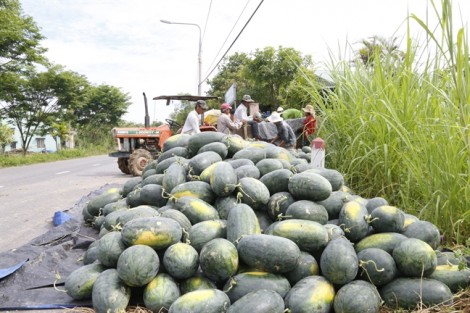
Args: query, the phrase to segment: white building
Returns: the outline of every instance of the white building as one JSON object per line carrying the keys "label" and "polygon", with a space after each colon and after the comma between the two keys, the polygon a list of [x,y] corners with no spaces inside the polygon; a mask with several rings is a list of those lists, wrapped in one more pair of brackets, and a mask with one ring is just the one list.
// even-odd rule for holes
{"label": "white building", "polygon": [[[31,141],[27,151],[36,153],[47,152],[56,152],[57,150],[56,142],[51,135],[40,136],[38,135],[34,135],[31,140]],[[10,144],[5,147],[5,152],[7,152],[22,149],[21,142],[21,136],[19,131],[17,127],[7,123],[11,127],[14,132],[14,141]],[[60,144],[60,138],[57,138],[57,144],[61,145]]]}

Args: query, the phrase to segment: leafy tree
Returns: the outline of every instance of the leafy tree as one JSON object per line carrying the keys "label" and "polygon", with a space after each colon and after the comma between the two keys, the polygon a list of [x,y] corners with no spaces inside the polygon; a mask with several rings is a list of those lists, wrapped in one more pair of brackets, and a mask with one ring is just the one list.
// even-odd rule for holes
{"label": "leafy tree", "polygon": [[391,38],[387,39],[379,36],[374,36],[368,39],[364,39],[360,42],[364,46],[357,51],[358,57],[364,65],[369,66],[373,66],[377,59],[381,61],[388,57],[392,59],[392,61],[398,61],[402,60],[404,56],[404,52],[399,50],[399,46],[396,42],[397,38]]}
{"label": "leafy tree", "polygon": [[13,121],[20,133],[23,153],[27,151],[31,141],[41,125],[45,125],[54,118],[55,120],[72,116],[73,109],[80,106],[84,101],[85,91],[89,85],[85,77],[70,71],[64,71],[62,67],[58,66],[53,66],[43,72],[36,72],[32,70],[26,76],[12,75],[10,81],[16,83],[8,85],[6,101],[2,108],[5,116]]}
{"label": "leafy tree", "polygon": [[[249,55],[243,54],[236,54],[227,58],[221,66],[218,74],[211,80],[207,82],[211,87],[209,93],[223,98],[223,96],[234,81],[237,85],[237,93],[240,99],[243,94],[250,94],[260,105],[262,110],[272,110],[276,108],[280,105],[291,107],[300,107],[311,101],[307,91],[303,94],[299,91],[310,84],[305,80],[305,75],[308,77],[314,77],[312,68],[313,64],[310,56],[302,56],[302,54],[294,49],[280,47],[276,49],[268,47],[261,50],[257,50]],[[303,83],[303,87],[296,84]]]}
{"label": "leafy tree", "polygon": [[43,54],[47,50],[40,46],[40,42],[44,37],[41,35],[37,26],[31,17],[24,16],[21,8],[19,0],[0,0],[0,79],[2,73],[9,71],[17,72],[25,65],[30,65],[34,63],[40,63],[44,64],[46,60]]}
{"label": "leafy tree", "polygon": [[219,72],[213,79],[208,81],[208,83],[211,87],[208,93],[211,95],[216,96],[223,99],[225,94],[228,89],[233,83],[237,83],[237,90],[247,93],[247,91],[251,89],[248,82],[244,76],[243,68],[251,61],[248,55],[244,53],[236,53],[228,57],[224,61],[219,67]]}
{"label": "leafy tree", "polygon": [[121,121],[121,117],[126,113],[130,103],[130,96],[126,93],[122,92],[120,88],[107,85],[101,85],[97,86],[89,86],[86,91],[86,98],[83,104],[72,109],[74,118],[70,118],[74,126],[76,126],[78,135],[78,144],[82,144],[86,142],[92,143],[101,142],[107,143],[110,137],[110,132],[112,128],[118,126]]}
{"label": "leafy tree", "polygon": [[48,120],[45,124],[41,124],[39,128],[39,134],[42,136],[51,135],[55,142],[56,146],[56,150],[59,150],[65,146],[66,141],[72,130],[69,123],[65,121],[61,121],[60,119],[55,119],[53,115],[51,115]]}
{"label": "leafy tree", "polygon": [[100,85],[98,86],[90,86],[86,91],[86,99],[82,105],[77,107],[73,108],[73,115],[76,117],[74,122],[78,125],[92,124],[96,127],[105,126],[116,126],[122,117],[127,111],[127,109],[131,103],[129,94],[122,92],[120,88],[108,85]]}
{"label": "leafy tree", "polygon": [[14,132],[12,128],[8,125],[4,124],[0,121],[0,151],[3,155],[6,146],[14,141]]}

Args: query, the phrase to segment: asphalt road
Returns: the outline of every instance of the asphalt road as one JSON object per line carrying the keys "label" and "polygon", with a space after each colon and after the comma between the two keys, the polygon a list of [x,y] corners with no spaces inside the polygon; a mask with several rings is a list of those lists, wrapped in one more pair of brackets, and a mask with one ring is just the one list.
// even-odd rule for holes
{"label": "asphalt road", "polygon": [[117,167],[116,159],[105,156],[90,157],[63,161],[0,169],[0,253],[20,247],[53,227],[53,216],[56,211],[64,211],[72,207],[82,198],[108,184],[124,184],[131,176],[124,175]]}

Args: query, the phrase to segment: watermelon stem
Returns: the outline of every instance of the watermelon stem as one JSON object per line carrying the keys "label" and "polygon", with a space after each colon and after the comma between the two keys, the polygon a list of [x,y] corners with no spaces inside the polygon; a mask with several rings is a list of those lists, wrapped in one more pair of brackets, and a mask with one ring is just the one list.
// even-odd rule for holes
{"label": "watermelon stem", "polygon": [[189,167],[189,170],[187,176],[193,181],[200,181],[200,176],[198,175],[194,175],[190,173],[194,170],[193,169],[192,167]]}
{"label": "watermelon stem", "polygon": [[237,284],[236,280],[232,278],[230,278],[229,284],[227,289],[222,290],[227,293],[228,292]]}
{"label": "watermelon stem", "polygon": [[64,289],[61,289],[57,288],[56,284],[61,278],[60,274],[58,273],[60,272],[56,272],[55,274],[55,278],[56,278],[53,283],[53,285],[54,289],[61,292],[66,292],[64,293],[68,292]]}
{"label": "watermelon stem", "polygon": [[189,239],[189,232],[187,231],[183,228],[182,227],[182,231],[184,236],[183,236],[185,239],[185,243],[190,244],[191,244],[191,241]]}
{"label": "watermelon stem", "polygon": [[365,215],[367,216],[364,216],[364,220],[369,224],[371,224],[373,221],[378,220],[380,219],[377,217],[376,217],[372,219],[370,218],[373,216],[369,215]]}

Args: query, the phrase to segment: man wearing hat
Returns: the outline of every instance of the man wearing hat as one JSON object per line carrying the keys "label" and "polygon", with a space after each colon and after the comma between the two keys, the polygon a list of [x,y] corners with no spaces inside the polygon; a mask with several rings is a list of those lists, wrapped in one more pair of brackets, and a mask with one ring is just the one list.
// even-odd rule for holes
{"label": "man wearing hat", "polygon": [[237,108],[234,114],[238,121],[247,123],[247,124],[251,125],[252,133],[253,138],[258,139],[260,139],[258,125],[256,121],[253,121],[252,117],[247,116],[247,106],[249,106],[249,104],[254,102],[251,97],[250,95],[244,95],[241,102]]}
{"label": "man wearing hat", "polygon": [[192,135],[200,132],[199,125],[200,127],[201,114],[209,108],[204,100],[198,100],[195,105],[195,109],[189,113],[186,119],[183,127],[181,133],[186,134]]}
{"label": "man wearing hat", "polygon": [[222,114],[219,117],[217,121],[217,131],[220,132],[227,134],[231,134],[231,130],[236,130],[242,128],[240,127],[246,123],[247,122],[242,121],[242,122],[232,120],[231,115],[231,111],[232,107],[227,103],[223,103],[221,106],[221,110]]}
{"label": "man wearing hat", "polygon": [[303,146],[305,146],[310,145],[311,141],[312,139],[313,141],[313,135],[316,131],[316,127],[317,121],[315,117],[315,113],[314,109],[312,105],[308,104],[303,109],[305,117],[305,119],[303,122],[304,128],[303,126],[302,141]]}
{"label": "man wearing hat", "polygon": [[277,135],[271,140],[271,143],[276,144],[277,141],[279,141],[278,146],[283,147],[287,149],[295,148],[296,142],[296,137],[294,132],[288,124],[284,122],[282,117],[277,112],[273,112],[269,118],[268,116],[268,120],[273,123],[276,127],[277,131]]}

